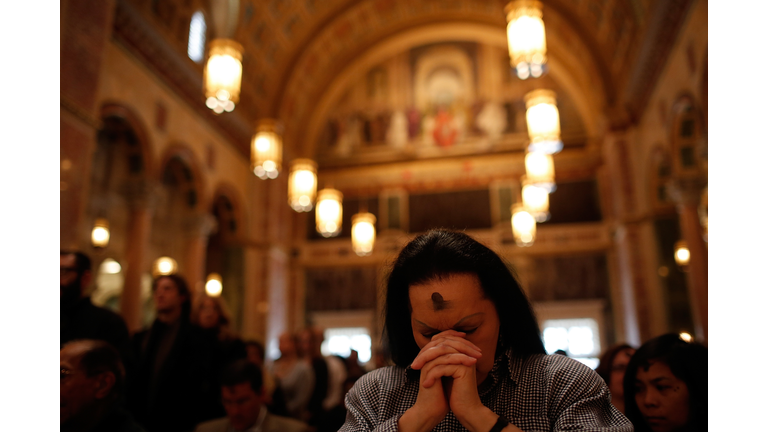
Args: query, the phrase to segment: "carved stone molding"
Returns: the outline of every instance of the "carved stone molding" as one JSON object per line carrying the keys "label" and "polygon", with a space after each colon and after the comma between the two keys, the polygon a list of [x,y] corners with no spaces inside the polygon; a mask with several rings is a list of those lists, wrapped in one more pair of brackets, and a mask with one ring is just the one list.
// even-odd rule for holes
{"label": "carved stone molding", "polygon": [[698,178],[693,178],[689,179],[671,179],[666,185],[667,193],[678,206],[685,206],[689,205],[698,206],[704,188],[707,184],[706,180]]}
{"label": "carved stone molding", "polygon": [[131,209],[154,209],[158,204],[161,194],[161,188],[159,184],[148,180],[140,179],[142,180],[131,180],[124,183],[120,188],[120,193],[125,199]]}
{"label": "carved stone molding", "polygon": [[198,213],[185,217],[182,223],[182,228],[186,236],[191,237],[206,237],[215,231],[218,225],[216,219],[212,215],[205,213]]}

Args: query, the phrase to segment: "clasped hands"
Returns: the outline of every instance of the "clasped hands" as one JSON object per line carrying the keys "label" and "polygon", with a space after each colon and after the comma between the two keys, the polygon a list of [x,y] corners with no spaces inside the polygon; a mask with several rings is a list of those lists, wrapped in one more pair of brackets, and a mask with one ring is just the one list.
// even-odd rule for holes
{"label": "clasped hands", "polygon": [[483,354],[477,346],[465,338],[465,333],[447,330],[432,337],[431,341],[422,348],[411,365],[413,369],[421,371],[419,392],[414,406],[403,416],[412,419],[418,419],[416,430],[431,430],[445,417],[450,409],[461,423],[469,430],[474,430],[475,419],[489,409],[482,405],[477,389],[476,364]]}

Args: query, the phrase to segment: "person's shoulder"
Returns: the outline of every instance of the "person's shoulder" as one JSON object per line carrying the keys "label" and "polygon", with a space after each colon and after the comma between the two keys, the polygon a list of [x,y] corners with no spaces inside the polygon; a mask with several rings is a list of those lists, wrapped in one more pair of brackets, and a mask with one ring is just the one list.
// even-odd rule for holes
{"label": "person's shoulder", "polygon": [[263,432],[280,432],[284,431],[291,432],[304,432],[308,430],[308,426],[307,424],[296,419],[280,416],[274,414],[268,413],[264,421],[262,428]]}
{"label": "person's shoulder", "polygon": [[[400,387],[406,384],[408,379],[406,373],[406,369],[396,366],[388,366],[379,368],[365,374],[356,381],[354,387],[359,393],[369,393],[373,392],[386,391],[390,389]],[[418,382],[418,377],[415,381]]]}
{"label": "person's shoulder", "polygon": [[229,419],[226,417],[224,417],[203,422],[197,425],[195,432],[225,432],[229,425]]}

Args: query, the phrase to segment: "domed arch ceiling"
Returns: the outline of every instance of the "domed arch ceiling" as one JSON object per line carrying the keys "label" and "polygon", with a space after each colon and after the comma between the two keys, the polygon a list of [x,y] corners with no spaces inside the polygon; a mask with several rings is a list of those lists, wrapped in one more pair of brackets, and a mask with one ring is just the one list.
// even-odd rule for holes
{"label": "domed arch ceiling", "polygon": [[[305,132],[298,132],[312,114],[315,104],[336,76],[369,49],[388,37],[412,29],[437,23],[474,23],[495,27],[504,35],[505,20],[503,9],[506,1],[459,0],[410,2],[393,0],[283,1],[253,2],[241,1],[241,23],[236,37],[243,42],[251,58],[244,66],[244,76],[251,76],[243,86],[256,95],[264,111],[260,115],[278,116],[287,123],[287,145],[308,146]],[[577,81],[584,81],[582,74],[598,88],[604,101],[601,108],[615,103],[618,85],[623,83],[631,56],[637,49],[648,11],[655,1],[581,0],[572,2],[558,1],[544,1],[544,18],[547,28],[550,52],[562,52],[561,64]],[[558,39],[567,43],[559,48],[551,42]]]}

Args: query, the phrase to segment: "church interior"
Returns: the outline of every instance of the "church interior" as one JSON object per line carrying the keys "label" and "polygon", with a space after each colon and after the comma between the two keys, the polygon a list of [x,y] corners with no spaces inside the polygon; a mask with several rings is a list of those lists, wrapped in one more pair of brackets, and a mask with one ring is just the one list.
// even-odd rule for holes
{"label": "church interior", "polygon": [[[401,248],[418,234],[440,227],[464,231],[493,249],[511,264],[534,307],[548,350],[562,349],[589,364],[614,343],[637,345],[667,332],[685,333],[705,344],[708,337],[708,3],[700,0],[553,0],[513,2],[502,0],[60,0],[60,248],[88,253],[96,274],[92,302],[120,313],[133,333],[153,321],[150,287],[153,275],[177,271],[197,295],[220,295],[228,304],[237,332],[245,339],[262,341],[274,359],[279,334],[316,324],[341,345],[327,349],[357,349],[363,362],[381,347],[383,288],[389,266]],[[237,79],[216,78],[228,62],[235,65]],[[537,31],[546,49],[526,54],[519,47],[533,48]],[[527,30],[511,26],[524,18]]]}

